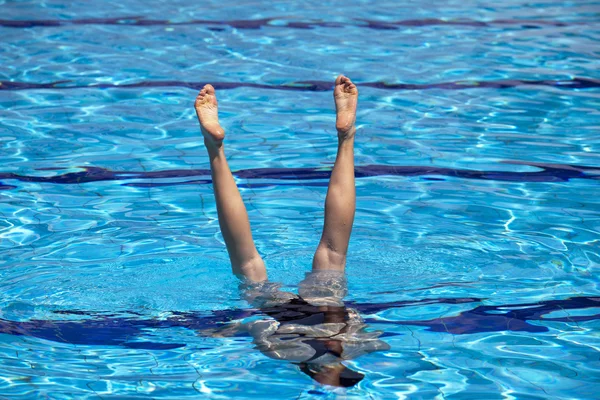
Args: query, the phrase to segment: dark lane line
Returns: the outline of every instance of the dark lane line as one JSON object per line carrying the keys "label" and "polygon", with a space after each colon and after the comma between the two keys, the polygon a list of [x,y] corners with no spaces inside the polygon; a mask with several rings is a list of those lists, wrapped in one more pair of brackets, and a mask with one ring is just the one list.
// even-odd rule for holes
{"label": "dark lane line", "polygon": [[298,29],[360,27],[378,30],[395,30],[405,27],[447,26],[488,27],[499,26],[514,26],[524,29],[539,29],[546,26],[557,27],[579,26],[592,24],[596,21],[579,21],[565,22],[548,20],[522,19],[501,19],[486,21],[473,20],[468,18],[452,19],[427,18],[392,21],[380,21],[358,18],[346,23],[321,21],[292,21],[284,17],[278,17],[244,20],[198,20],[176,21],[146,18],[142,16],[120,16],[122,17],[102,18],[72,19],[73,20],[59,19],[13,20],[0,19],[0,27],[17,28],[52,27],[82,25],[111,25],[134,26],[170,26],[193,25],[207,26],[211,31],[223,31],[227,27],[238,29],[259,29],[266,27],[279,29],[283,28]]}
{"label": "dark lane line", "polygon": [[[174,312],[167,318],[147,318],[135,312],[126,312],[130,317],[121,316],[115,313],[97,312],[89,312],[76,310],[54,311],[59,315],[75,315],[81,317],[77,320],[45,320],[13,321],[0,318],[0,334],[38,338],[60,343],[94,346],[120,346],[139,349],[160,350],[184,347],[187,343],[147,341],[158,337],[147,334],[158,329],[182,328],[192,330],[201,335],[209,335],[212,330],[234,321],[255,316],[265,316],[264,309],[225,309],[206,312]],[[376,313],[387,310],[434,304],[480,304],[482,299],[475,298],[434,298],[409,301],[398,301],[383,303],[359,303],[351,301],[345,302],[345,307],[351,307],[363,315],[367,324],[383,324],[411,326],[421,326],[430,331],[458,335],[488,332],[528,332],[533,333],[548,332],[550,328],[538,322],[557,323],[555,322],[575,323],[600,320],[600,314],[579,316],[547,317],[554,312],[564,312],[571,310],[594,310],[600,306],[600,298],[583,296],[559,300],[542,301],[538,303],[497,305],[493,306],[477,305],[454,316],[437,318],[429,320],[387,320],[371,317]],[[388,332],[381,337],[402,335],[398,333]],[[240,333],[239,336],[248,336],[248,333]],[[530,321],[537,321],[533,325]]]}
{"label": "dark lane line", "polygon": [[[358,83],[356,86],[397,91],[439,89],[446,90],[486,89],[501,89],[532,86],[552,87],[562,89],[585,89],[600,88],[600,79],[581,77],[561,80],[525,80],[511,79],[492,81],[458,81],[422,84],[375,82],[368,82]],[[72,84],[70,80],[63,80],[47,83],[0,81],[0,91],[11,91],[45,89],[61,90],[74,89],[123,89],[179,87],[200,90],[207,82],[165,81],[144,81],[126,84],[117,84],[107,83],[83,85],[79,84]],[[321,92],[333,90],[333,83],[329,81],[310,80],[277,85],[245,82],[209,82],[218,90],[234,89],[243,87],[259,89],[295,91],[306,91]]]}
{"label": "dark lane line", "polygon": [[[444,180],[433,176],[441,176],[480,180],[516,182],[564,182],[574,179],[600,180],[600,167],[535,163],[515,162],[511,164],[529,165],[541,169],[535,172],[487,171],[420,166],[368,165],[355,167],[355,177],[360,178],[378,176],[423,176],[425,180]],[[198,184],[211,184],[210,178],[197,179],[198,176],[210,177],[210,170],[206,169],[172,170],[140,172],[115,171],[97,167],[80,167],[84,171],[67,173],[49,177],[31,176],[0,172],[0,180],[15,180],[23,182],[63,184],[78,184],[105,181],[170,179],[195,177],[196,179],[181,182],[135,182],[123,183],[123,186],[140,187],[154,187]],[[311,186],[323,186],[324,182],[303,182],[303,181],[326,180],[330,178],[331,170],[321,168],[257,168],[234,171],[234,175],[239,178],[248,180],[248,182],[239,186],[258,188],[284,185]],[[0,190],[15,189],[14,185],[0,183]],[[271,180],[271,182],[252,183],[251,180]],[[284,181],[300,181],[294,183]]]}

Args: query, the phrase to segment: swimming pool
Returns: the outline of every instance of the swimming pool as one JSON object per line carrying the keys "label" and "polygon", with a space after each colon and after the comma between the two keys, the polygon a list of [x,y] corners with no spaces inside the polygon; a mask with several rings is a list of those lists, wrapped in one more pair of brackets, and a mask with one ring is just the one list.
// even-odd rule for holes
{"label": "swimming pool", "polygon": [[[593,399],[600,388],[598,269],[600,265],[600,105],[598,4],[594,2],[456,1],[429,4],[418,2],[312,1],[205,3],[123,0],[118,4],[57,1],[0,1],[0,118],[0,398],[271,398],[334,398],[343,393],[349,398],[531,399],[562,398]],[[331,82],[340,71],[351,76],[360,88],[356,150],[357,213],[350,247],[347,303],[390,348],[346,360],[347,367],[365,376],[354,388],[342,389],[318,384],[293,363],[271,359],[256,349],[250,336],[219,337],[206,333],[229,322],[259,318],[259,313],[242,300],[219,233],[207,159],[192,106],[198,88],[210,81],[219,91],[221,122],[228,133],[228,156],[249,212],[255,239],[273,280],[293,293],[309,268],[321,228],[326,184],[335,154]]]}

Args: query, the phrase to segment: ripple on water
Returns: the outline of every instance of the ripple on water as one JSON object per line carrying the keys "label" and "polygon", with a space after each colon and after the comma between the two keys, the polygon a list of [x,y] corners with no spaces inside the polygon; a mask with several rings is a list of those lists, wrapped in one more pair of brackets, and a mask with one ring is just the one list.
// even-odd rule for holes
{"label": "ripple on water", "polygon": [[[461,1],[421,7],[410,2],[379,3],[366,14],[362,2],[302,2],[303,6],[240,1],[229,5],[127,0],[109,7],[91,7],[85,2],[48,1],[40,5],[29,0],[5,5],[0,100],[3,115],[0,136],[0,283],[0,397],[263,398],[276,394],[282,398],[563,398],[594,399],[598,391],[598,282],[600,223],[597,190],[600,144],[597,133],[599,102],[595,46],[600,36],[594,5],[580,3],[516,2],[477,5],[476,13]],[[219,83],[220,119],[227,133],[227,154],[249,213],[257,246],[267,263],[271,280],[283,283],[280,289],[294,292],[310,266],[321,233],[327,174],[335,160],[334,107],[328,85],[340,71],[351,75],[361,90],[355,158],[357,169],[357,211],[347,264],[349,285],[348,306],[360,311],[370,331],[380,331],[390,349],[344,361],[346,366],[366,377],[349,391],[318,384],[293,364],[268,358],[258,351],[249,336],[211,337],[205,329],[236,321],[249,306],[241,300],[220,235],[207,158],[191,103],[199,84]],[[118,345],[101,343],[118,335],[98,328],[101,323],[133,329]],[[10,28],[6,22],[28,20],[65,23]],[[168,324],[192,312],[197,325]],[[293,180],[293,168],[316,169]],[[256,173],[262,168],[281,168],[276,174]],[[393,175],[369,176],[372,171],[393,171]],[[73,324],[69,337],[59,323]]]}

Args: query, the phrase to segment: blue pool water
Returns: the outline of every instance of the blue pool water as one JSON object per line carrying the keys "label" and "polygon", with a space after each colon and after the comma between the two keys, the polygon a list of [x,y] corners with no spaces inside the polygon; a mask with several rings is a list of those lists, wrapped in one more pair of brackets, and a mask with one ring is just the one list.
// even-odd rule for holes
{"label": "blue pool water", "polygon": [[[600,389],[600,187],[600,23],[598,2],[454,1],[364,1],[202,2],[125,0],[118,2],[0,0],[0,399],[53,398],[276,398],[435,399],[594,399]],[[321,231],[326,184],[336,151],[331,83],[340,71],[353,78],[360,90],[356,151],[357,213],[348,257],[346,306],[365,321],[364,333],[376,335],[388,346],[347,359],[345,365],[365,378],[348,390],[318,383],[294,363],[270,358],[257,349],[251,335],[213,335],[216,328],[265,318],[265,311],[246,304],[231,273],[218,225],[207,160],[192,106],[197,90],[209,81],[217,88],[230,163],[247,206],[257,245],[267,264],[270,279],[294,294],[309,267]]]}

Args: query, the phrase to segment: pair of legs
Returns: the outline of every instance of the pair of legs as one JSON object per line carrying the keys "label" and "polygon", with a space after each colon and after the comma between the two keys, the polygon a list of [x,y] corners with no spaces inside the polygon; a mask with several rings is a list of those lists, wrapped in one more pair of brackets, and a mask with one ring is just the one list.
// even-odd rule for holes
{"label": "pair of legs", "polygon": [[[334,96],[336,111],[336,127],[338,134],[338,147],[336,159],[329,183],[325,204],[325,216],[323,232],[313,260],[313,271],[324,270],[344,271],[348,246],[354,218],[356,202],[354,168],[354,148],[355,124],[358,90],[348,77],[341,75],[335,81]],[[215,89],[210,85],[206,85],[196,98],[195,107],[210,160],[211,171],[220,227],[225,241],[231,262],[233,273],[240,278],[252,282],[260,282],[267,279],[265,264],[256,249],[252,236],[247,212],[225,157],[223,142],[225,134],[219,123]]]}

